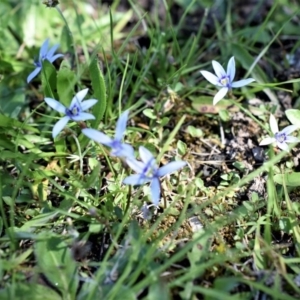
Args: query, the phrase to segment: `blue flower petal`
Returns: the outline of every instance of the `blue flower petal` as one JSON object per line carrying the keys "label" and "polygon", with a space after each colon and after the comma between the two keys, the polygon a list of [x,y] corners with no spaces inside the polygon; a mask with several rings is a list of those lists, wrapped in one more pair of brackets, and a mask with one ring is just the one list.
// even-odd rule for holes
{"label": "blue flower petal", "polygon": [[151,152],[149,150],[142,146],[140,146],[139,149],[139,153],[142,160],[146,165],[148,162],[153,160],[155,163],[155,159]]}
{"label": "blue flower petal", "polygon": [[279,132],[279,129],[277,121],[274,115],[272,114],[270,114],[269,122],[271,131],[274,135],[275,134]]}
{"label": "blue flower petal", "polygon": [[107,146],[111,146],[112,142],[113,142],[111,138],[105,134],[97,130],[89,128],[84,128],[86,129],[82,129],[82,133],[88,137],[89,138],[99,143]]}
{"label": "blue flower petal", "polygon": [[276,144],[279,149],[280,147],[280,149],[285,151],[288,152],[289,151],[289,147],[287,143],[286,145],[286,142],[280,143],[281,142],[277,142]]}
{"label": "blue flower petal", "polygon": [[54,125],[52,132],[52,135],[54,139],[63,129],[66,125],[70,119],[68,116],[66,116],[62,118]]}
{"label": "blue flower petal", "polygon": [[86,100],[81,103],[81,107],[82,111],[85,111],[96,104],[99,101],[95,99],[88,99],[90,100]]}
{"label": "blue flower petal", "polygon": [[247,78],[249,79],[245,79],[234,82],[232,82],[231,86],[234,88],[242,87],[247,85],[256,80],[252,78]]}
{"label": "blue flower petal", "polygon": [[72,116],[71,118],[72,120],[77,122],[78,121],[94,120],[95,118],[92,114],[83,112],[81,112],[76,116]]}
{"label": "blue flower petal", "polygon": [[73,98],[70,105],[70,108],[74,106],[74,105],[79,103],[80,105],[82,101],[87,94],[88,92],[88,88],[82,90],[77,93],[76,94]]}
{"label": "blue flower petal", "polygon": [[200,71],[200,73],[204,76],[206,80],[210,82],[211,84],[219,86],[223,86],[219,83],[219,78],[217,76],[210,72],[206,71]]}
{"label": "blue flower petal", "polygon": [[276,142],[276,138],[274,137],[267,137],[263,139],[259,144],[261,146],[272,144],[275,142]]}
{"label": "blue flower petal", "polygon": [[[116,156],[122,158],[133,158],[134,160],[134,150],[132,146],[128,144],[121,143],[120,142],[119,147],[111,147],[112,149],[111,154],[112,156]],[[115,140],[114,142],[116,142]]]}
{"label": "blue flower petal", "polygon": [[44,99],[47,104],[53,109],[61,113],[65,114],[66,110],[66,107],[56,100],[51,98],[46,98]]}
{"label": "blue flower petal", "polygon": [[129,110],[123,112],[119,118],[117,122],[115,134],[115,140],[120,140],[122,139],[126,129],[127,119],[128,121]]}
{"label": "blue flower petal", "polygon": [[285,134],[288,135],[298,129],[299,129],[299,126],[295,125],[290,125],[286,127],[280,132]]}
{"label": "blue flower petal", "polygon": [[213,68],[215,72],[215,73],[220,80],[222,77],[226,77],[227,74],[226,73],[224,69],[220,63],[216,61],[213,60],[212,63]]}
{"label": "blue flower petal", "polygon": [[46,39],[43,43],[40,49],[40,52],[39,53],[40,59],[45,58],[47,54],[48,49],[49,39]]}
{"label": "blue flower petal", "polygon": [[151,195],[151,199],[154,205],[155,204],[157,206],[159,204],[161,191],[160,190],[160,183],[158,178],[153,178],[151,183],[150,185]]}
{"label": "blue flower petal", "polygon": [[224,87],[220,89],[214,97],[213,100],[213,105],[216,105],[219,101],[223,99],[227,93],[229,89],[230,88]]}
{"label": "blue flower petal", "polygon": [[228,63],[227,68],[227,76],[229,76],[230,80],[230,82],[232,82],[235,76],[236,69],[235,65],[235,61],[234,57],[231,57]]}
{"label": "blue flower petal", "polygon": [[186,162],[182,161],[173,161],[175,162],[171,162],[162,167],[159,168],[157,174],[157,176],[161,177],[176,171],[185,166],[186,164]]}
{"label": "blue flower petal", "polygon": [[59,45],[60,44],[57,44],[52,47],[50,49],[47,53],[47,54],[46,58],[50,61],[52,58],[56,50],[58,49]]}
{"label": "blue flower petal", "polygon": [[143,177],[139,174],[133,174],[135,175],[131,175],[127,177],[123,180],[123,184],[132,185],[141,185],[146,183],[150,181],[152,179],[145,177]]}
{"label": "blue flower petal", "polygon": [[126,159],[126,162],[131,169],[138,173],[142,173],[144,168],[144,163],[141,162],[132,157],[130,157]]}
{"label": "blue flower petal", "polygon": [[27,83],[28,83],[35,77],[40,73],[41,69],[41,67],[38,67],[28,75],[27,79]]}
{"label": "blue flower petal", "polygon": [[65,55],[61,54],[57,54],[55,55],[50,58],[47,59],[52,63],[57,59],[60,57],[63,57]]}
{"label": "blue flower petal", "polygon": [[286,143],[299,143],[300,141],[297,137],[291,136],[287,136],[286,139]]}

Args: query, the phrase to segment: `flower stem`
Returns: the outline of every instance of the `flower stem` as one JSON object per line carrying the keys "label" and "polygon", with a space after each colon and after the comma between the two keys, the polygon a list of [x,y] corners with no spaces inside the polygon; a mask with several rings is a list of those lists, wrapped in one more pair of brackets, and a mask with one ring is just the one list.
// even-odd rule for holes
{"label": "flower stem", "polygon": [[[129,187],[127,197],[126,205],[125,210],[125,214],[126,214],[130,206],[131,198],[132,188],[130,184]],[[125,172],[127,175],[128,177],[130,174],[129,169],[125,162],[125,161],[122,160],[122,163],[125,170]]]}
{"label": "flower stem", "polygon": [[78,150],[80,165],[80,173],[83,174],[83,160],[81,148],[80,144],[76,136],[75,135],[74,133],[73,135],[72,135],[76,143]]}
{"label": "flower stem", "polygon": [[162,186],[161,181],[159,181],[161,193],[163,198],[163,205],[165,210],[167,207],[167,202],[165,194],[163,188],[162,190]]}

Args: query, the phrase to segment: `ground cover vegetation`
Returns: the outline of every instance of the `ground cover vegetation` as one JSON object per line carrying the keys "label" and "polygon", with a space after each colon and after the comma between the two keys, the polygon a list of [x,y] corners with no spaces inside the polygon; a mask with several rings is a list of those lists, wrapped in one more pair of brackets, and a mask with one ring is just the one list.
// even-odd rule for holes
{"label": "ground cover vegetation", "polygon": [[299,187],[300,71],[299,6],[297,1],[287,0],[250,1],[172,0],[115,1],[33,0],[22,1],[2,0],[0,4],[0,240],[0,299],[166,299],[299,299],[300,295],[300,192]]}

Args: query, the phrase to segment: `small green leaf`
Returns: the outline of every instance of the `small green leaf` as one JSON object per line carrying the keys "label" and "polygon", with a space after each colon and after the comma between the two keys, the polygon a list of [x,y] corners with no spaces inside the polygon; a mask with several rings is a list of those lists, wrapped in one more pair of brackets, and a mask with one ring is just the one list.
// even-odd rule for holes
{"label": "small green leaf", "polygon": [[278,184],[282,185],[284,184],[287,186],[291,186],[295,187],[300,186],[299,175],[300,177],[300,172],[292,172],[294,173],[282,174],[276,174],[274,177],[274,181]]}
{"label": "small green leaf", "polygon": [[193,137],[202,137],[203,135],[203,131],[199,128],[195,128],[195,127],[191,125],[187,127],[187,130],[189,134]]}
{"label": "small green leaf", "polygon": [[153,120],[157,119],[157,117],[154,113],[153,109],[145,109],[144,111],[143,109],[143,114],[146,116],[150,119],[155,119]]}
{"label": "small green leaf", "polygon": [[291,124],[296,125],[300,127],[300,110],[294,109],[289,109],[285,111],[286,116],[291,123]]}
{"label": "small green leaf", "polygon": [[77,267],[75,262],[72,257],[70,250],[65,242],[59,237],[55,236],[51,236],[49,232],[45,232],[39,235],[35,245],[35,254],[37,259],[37,263],[41,272],[45,275],[48,280],[63,294],[63,299],[75,299],[75,297],[78,285],[78,280]]}
{"label": "small green leaf", "polygon": [[291,219],[286,217],[282,217],[279,221],[279,226],[280,230],[284,231],[285,233],[290,234],[293,228],[292,224],[292,220]]}
{"label": "small green leaf", "polygon": [[187,150],[187,145],[183,142],[180,140],[178,140],[177,144],[177,148],[180,155],[185,155]]}
{"label": "small green leaf", "polygon": [[235,161],[237,162],[233,162],[233,166],[239,170],[242,171],[244,171],[246,167],[245,166],[243,162],[241,162]]}
{"label": "small green leaf", "polygon": [[231,117],[228,110],[221,109],[219,112],[220,119],[224,122],[226,122],[230,121]]}
{"label": "small green leaf", "polygon": [[93,107],[92,112],[96,119],[92,122],[92,124],[93,128],[97,128],[100,122],[104,115],[106,108],[107,102],[106,95],[106,91],[105,80],[98,63],[98,62],[97,58],[93,59],[89,67],[90,74],[92,87],[94,92],[93,97],[97,99],[99,101]]}
{"label": "small green leaf", "polygon": [[166,126],[169,122],[170,118],[166,117],[163,118],[159,120],[158,119],[158,123],[163,127]]}
{"label": "small green leaf", "polygon": [[103,229],[103,225],[101,224],[90,224],[89,227],[89,232],[92,233],[96,233],[96,234],[101,232]]}
{"label": "small green leaf", "polygon": [[45,98],[46,97],[48,97],[56,99],[58,98],[58,96],[56,92],[57,81],[57,77],[56,70],[52,63],[51,64],[48,60],[44,60],[42,63],[42,85]]}
{"label": "small green leaf", "polygon": [[223,174],[219,176],[222,178],[222,179],[227,181],[231,179],[230,178],[229,174]]}
{"label": "small green leaf", "polygon": [[61,64],[59,70],[57,74],[57,90],[59,98],[61,103],[67,107],[69,106],[72,98],[73,98],[74,94],[74,87],[76,83],[76,76],[72,70],[71,70],[69,65],[68,65],[67,61],[63,60]]}
{"label": "small green leaf", "polygon": [[245,206],[247,210],[252,212],[253,210],[254,212],[254,208],[252,203],[248,201],[243,201],[243,205]]}
{"label": "small green leaf", "polygon": [[204,181],[200,178],[196,178],[195,181],[195,185],[198,186],[196,187],[200,189],[204,188]]}

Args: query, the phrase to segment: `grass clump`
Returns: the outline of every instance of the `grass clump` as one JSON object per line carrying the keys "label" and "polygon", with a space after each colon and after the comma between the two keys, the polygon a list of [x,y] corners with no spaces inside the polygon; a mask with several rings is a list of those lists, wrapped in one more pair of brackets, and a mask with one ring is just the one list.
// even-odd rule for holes
{"label": "grass clump", "polygon": [[[0,3],[1,18],[0,65],[0,251],[1,299],[200,299],[298,299],[300,295],[299,260],[300,229],[299,224],[299,152],[297,135],[299,126],[299,54],[297,5],[283,0],[262,2],[172,1],[102,1],[101,5],[91,1],[34,1],[18,2],[5,0]],[[40,50],[44,42],[48,52]],[[35,67],[38,71],[27,79]],[[59,43],[50,55],[51,47]]]}

